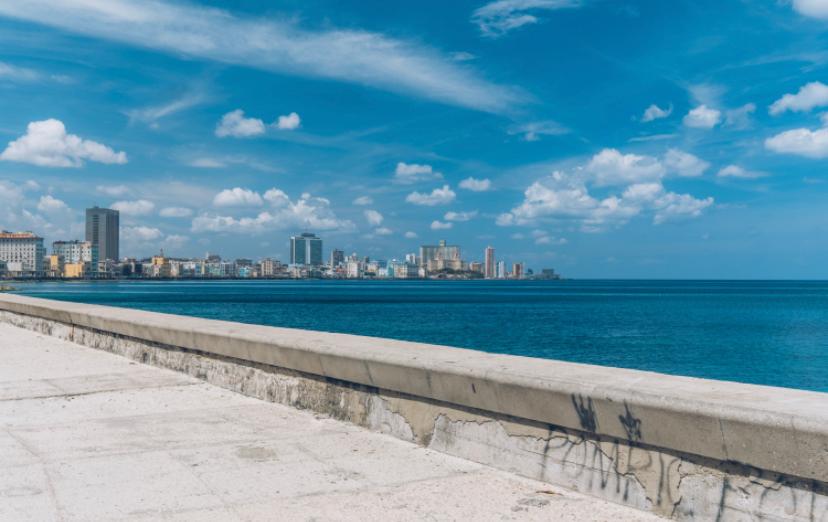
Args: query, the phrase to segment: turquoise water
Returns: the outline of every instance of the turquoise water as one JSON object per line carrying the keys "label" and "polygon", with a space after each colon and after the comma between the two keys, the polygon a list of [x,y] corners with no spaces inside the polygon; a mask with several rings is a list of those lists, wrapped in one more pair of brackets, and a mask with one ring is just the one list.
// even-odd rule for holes
{"label": "turquoise water", "polygon": [[823,391],[828,391],[828,282],[626,281],[563,281],[559,282],[487,281],[219,281],[215,282],[109,282],[41,283],[21,286],[22,293],[33,296],[126,307],[250,323],[350,333],[450,345],[488,351],[709,378]]}

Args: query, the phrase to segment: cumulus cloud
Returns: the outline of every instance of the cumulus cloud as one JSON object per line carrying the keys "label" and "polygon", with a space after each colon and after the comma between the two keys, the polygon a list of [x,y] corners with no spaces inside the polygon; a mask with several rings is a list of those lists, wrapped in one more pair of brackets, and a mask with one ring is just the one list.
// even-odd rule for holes
{"label": "cumulus cloud", "polygon": [[411,184],[425,181],[438,180],[444,178],[440,172],[434,171],[431,165],[417,164],[408,164],[400,161],[395,168],[394,182],[401,184]]}
{"label": "cumulus cloud", "polygon": [[457,222],[465,222],[470,220],[476,217],[478,213],[477,211],[458,212],[450,211],[445,213],[444,218],[446,221]]}
{"label": "cumulus cloud", "polygon": [[226,137],[230,136],[239,138],[257,136],[265,133],[265,124],[261,119],[255,118],[245,118],[243,110],[238,109],[225,114],[217,125],[215,131],[215,135],[219,137]]}
{"label": "cumulus cloud", "polygon": [[761,172],[747,170],[740,166],[733,164],[731,164],[724,167],[718,171],[717,176],[725,178],[728,177],[733,178],[754,179],[765,176],[765,174]]}
{"label": "cumulus cloud", "polygon": [[351,221],[339,219],[330,207],[330,201],[307,193],[302,194],[300,198],[294,201],[282,190],[273,188],[263,194],[262,198],[270,207],[254,216],[238,217],[205,213],[196,217],[192,221],[191,228],[192,232],[230,232],[248,234],[260,234],[274,230],[295,229],[331,230],[350,231],[356,228]]}
{"label": "cumulus cloud", "polygon": [[48,214],[52,214],[67,211],[69,207],[61,200],[57,199],[50,195],[44,195],[38,200],[37,209],[41,212]]}
{"label": "cumulus cloud", "polygon": [[148,215],[154,210],[155,206],[153,202],[142,199],[141,200],[127,201],[118,201],[112,204],[111,208],[119,211],[124,214],[132,216],[137,216]]}
{"label": "cumulus cloud", "polygon": [[455,200],[456,194],[448,185],[444,185],[443,187],[435,189],[430,193],[411,192],[406,198],[406,201],[413,204],[427,206],[435,206],[448,204]]}
{"label": "cumulus cloud", "polygon": [[442,222],[438,220],[434,220],[429,227],[433,230],[443,230],[450,229],[454,226],[452,225],[454,224],[446,222]]}
{"label": "cumulus cloud", "polygon": [[411,231],[407,231],[406,233],[405,231],[404,237],[408,239],[414,239],[418,237],[418,236],[415,232]]}
{"label": "cumulus cloud", "polygon": [[301,120],[299,116],[296,112],[291,112],[290,114],[286,115],[279,116],[275,124],[276,128],[283,130],[295,130],[300,126]]}
{"label": "cumulus cloud", "polygon": [[828,157],[828,127],[824,127],[816,130],[812,130],[805,128],[798,128],[782,132],[766,139],[765,146],[767,149],[777,153],[797,155],[815,159],[819,159]]}
{"label": "cumulus cloud", "polygon": [[459,187],[463,189],[468,190],[475,192],[482,192],[490,190],[491,186],[491,181],[488,179],[478,179],[470,177],[463,180],[459,183]]}
{"label": "cumulus cloud", "polygon": [[651,104],[650,106],[646,108],[641,118],[641,122],[650,122],[659,119],[665,118],[671,115],[673,110],[673,106],[669,105],[665,110],[661,108],[655,104]]}
{"label": "cumulus cloud", "polygon": [[277,73],[336,80],[417,96],[459,106],[492,112],[505,112],[529,98],[518,89],[492,83],[466,66],[460,65],[449,56],[419,42],[395,39],[376,32],[334,28],[310,30],[300,26],[300,22],[287,16],[280,18],[272,13],[262,17],[240,16],[216,7],[160,0],[120,0],[115,4],[106,1],[56,2],[49,0],[29,0],[25,2],[0,2],[0,15],[48,25],[90,37],[107,39],[142,48],[147,48],[227,64],[247,66]]}
{"label": "cumulus cloud", "polygon": [[123,240],[129,243],[129,242],[138,243],[158,240],[164,236],[161,230],[157,228],[145,226],[128,226],[126,227],[121,227],[120,235]]}
{"label": "cumulus cloud", "polygon": [[352,204],[359,206],[363,206],[372,205],[373,203],[373,199],[369,196],[360,196],[352,201]]}
{"label": "cumulus cloud", "polygon": [[828,3],[824,0],[793,0],[792,4],[794,9],[798,12],[803,15],[820,19],[828,19]]}
{"label": "cumulus cloud", "polygon": [[0,160],[14,161],[49,167],[81,167],[85,161],[90,161],[108,164],[122,164],[127,163],[127,156],[125,152],[116,152],[111,148],[97,142],[83,139],[76,135],[68,134],[64,125],[61,121],[53,119],[28,123],[26,134],[8,144],[7,148],[0,154]]}
{"label": "cumulus cloud", "polygon": [[621,225],[645,211],[653,212],[653,222],[659,224],[672,219],[698,216],[714,202],[712,198],[698,199],[688,194],[678,194],[666,191],[659,181],[636,183],[628,186],[621,195],[609,195],[601,199],[592,196],[583,181],[574,176],[567,176],[559,170],[551,175],[535,182],[526,189],[523,202],[509,212],[499,215],[496,223],[501,226],[520,225],[531,225],[548,220],[568,220],[580,223],[583,230],[594,231],[610,226]]}
{"label": "cumulus cloud", "polygon": [[815,81],[802,86],[796,94],[789,93],[784,95],[769,106],[769,113],[772,115],[778,115],[787,111],[798,112],[807,112],[816,107],[821,107],[828,106],[828,86],[819,81]]}
{"label": "cumulus cloud", "polygon": [[213,205],[217,207],[254,207],[263,205],[263,200],[260,194],[252,190],[235,187],[236,188],[223,190],[214,196],[213,201]]}
{"label": "cumulus cloud", "polygon": [[684,125],[689,127],[709,129],[715,127],[721,120],[722,112],[703,104],[688,112],[683,119]]}
{"label": "cumulus cloud", "polygon": [[664,157],[664,165],[669,171],[674,172],[683,177],[696,177],[700,176],[709,168],[710,164],[694,155],[677,149],[672,148],[667,151]]}
{"label": "cumulus cloud", "polygon": [[597,185],[604,186],[621,185],[651,180],[657,180],[663,177],[665,173],[665,168],[658,159],[650,156],[631,154],[624,154],[616,149],[604,149],[591,158],[585,168],[586,172],[591,175]]}
{"label": "cumulus cloud", "polygon": [[374,226],[378,226],[382,224],[384,218],[382,214],[375,210],[365,210],[363,214],[366,220],[370,225]]}
{"label": "cumulus cloud", "polygon": [[192,209],[184,207],[165,207],[160,210],[159,214],[161,217],[174,218],[179,218],[190,217],[193,213]]}
{"label": "cumulus cloud", "polygon": [[506,132],[510,135],[522,135],[523,139],[531,142],[540,140],[540,137],[544,135],[561,135],[566,134],[570,131],[556,122],[551,120],[542,121],[511,125]]}
{"label": "cumulus cloud", "polygon": [[96,185],[96,191],[102,194],[114,197],[119,197],[124,195],[129,192],[129,188],[124,185]]}
{"label": "cumulus cloud", "polygon": [[475,10],[472,15],[471,20],[479,29],[483,37],[496,38],[504,35],[511,31],[540,21],[537,15],[540,12],[579,7],[582,3],[578,0],[495,0]]}

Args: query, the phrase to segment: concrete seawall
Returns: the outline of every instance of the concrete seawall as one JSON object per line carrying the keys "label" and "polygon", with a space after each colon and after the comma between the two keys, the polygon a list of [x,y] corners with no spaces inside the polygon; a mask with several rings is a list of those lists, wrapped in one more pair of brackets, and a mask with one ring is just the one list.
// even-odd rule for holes
{"label": "concrete seawall", "polygon": [[671,376],[654,373],[493,354],[455,348],[364,337],[268,327],[8,295],[0,295],[0,321],[119,354],[149,364],[174,369],[246,395],[311,410],[477,462],[678,519],[707,520],[828,520],[828,394]]}

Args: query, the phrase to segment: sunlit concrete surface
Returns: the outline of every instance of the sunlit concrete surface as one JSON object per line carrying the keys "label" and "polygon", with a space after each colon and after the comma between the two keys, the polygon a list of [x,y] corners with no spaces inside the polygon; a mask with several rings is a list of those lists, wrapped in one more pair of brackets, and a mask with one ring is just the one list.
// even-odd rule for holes
{"label": "sunlit concrete surface", "polygon": [[177,373],[132,362],[124,358],[7,325],[0,325],[0,519],[5,520],[381,520],[662,520],[654,516],[505,473],[340,422],[236,394]]}

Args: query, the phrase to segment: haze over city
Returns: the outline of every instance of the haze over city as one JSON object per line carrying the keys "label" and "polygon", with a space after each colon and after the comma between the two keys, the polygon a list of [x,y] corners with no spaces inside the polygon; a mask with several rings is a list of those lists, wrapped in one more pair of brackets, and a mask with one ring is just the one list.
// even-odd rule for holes
{"label": "haze over city", "polygon": [[767,2],[623,2],[556,0],[395,4],[376,2],[238,2],[231,9],[220,3],[117,0],[106,2],[0,2],[0,229],[37,232],[47,242],[84,238],[84,209],[96,205],[121,211],[121,256],[146,257],[163,250],[171,256],[196,257],[212,251],[228,258],[289,258],[289,237],[307,230],[322,235],[328,246],[377,258],[397,258],[444,238],[479,260],[490,243],[510,261],[555,268],[570,277],[826,278],[825,207],[828,148],[825,34],[828,7],[814,0]]}

